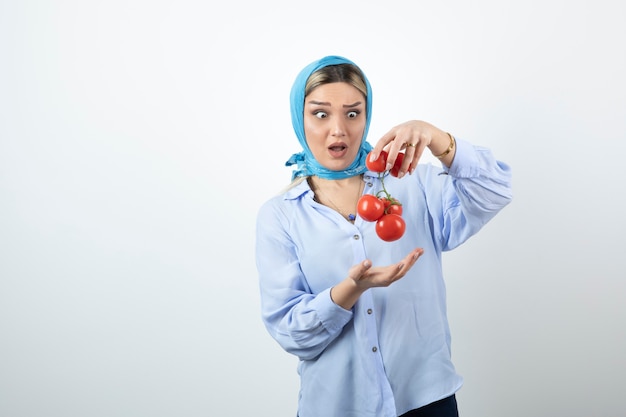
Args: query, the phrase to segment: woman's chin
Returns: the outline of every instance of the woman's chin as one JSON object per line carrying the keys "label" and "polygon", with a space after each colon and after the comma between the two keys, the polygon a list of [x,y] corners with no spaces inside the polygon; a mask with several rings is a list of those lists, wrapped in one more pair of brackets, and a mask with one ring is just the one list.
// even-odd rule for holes
{"label": "woman's chin", "polygon": [[351,164],[343,163],[345,162],[339,163],[336,161],[333,162],[329,163],[321,163],[322,166],[327,169],[331,171],[342,171],[346,170],[349,166]]}
{"label": "woman's chin", "polygon": [[336,158],[330,157],[323,161],[317,161],[327,169],[333,171],[343,171],[347,169],[352,163],[356,157],[356,155],[345,155],[340,158]]}

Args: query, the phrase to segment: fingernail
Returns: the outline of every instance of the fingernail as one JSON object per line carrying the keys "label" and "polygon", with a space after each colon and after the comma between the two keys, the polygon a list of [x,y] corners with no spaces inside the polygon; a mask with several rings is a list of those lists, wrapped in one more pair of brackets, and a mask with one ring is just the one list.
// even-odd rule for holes
{"label": "fingernail", "polygon": [[390,170],[393,166],[391,163],[387,163],[386,168],[386,170]]}
{"label": "fingernail", "polygon": [[371,153],[370,156],[370,161],[373,162],[377,160],[378,159],[378,155],[374,153]]}

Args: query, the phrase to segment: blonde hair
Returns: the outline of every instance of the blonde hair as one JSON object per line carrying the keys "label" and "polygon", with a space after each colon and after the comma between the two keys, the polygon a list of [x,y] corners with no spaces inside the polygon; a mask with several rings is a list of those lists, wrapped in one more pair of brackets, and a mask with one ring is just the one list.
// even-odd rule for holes
{"label": "blonde hair", "polygon": [[305,97],[309,95],[314,89],[322,85],[337,82],[344,82],[353,86],[367,98],[367,87],[364,76],[360,69],[354,65],[348,64],[340,64],[336,65],[331,65],[321,68],[310,75],[305,86]]}
{"label": "blonde hair", "polygon": [[295,178],[277,194],[281,195],[285,193],[291,189],[295,187],[304,181],[308,179],[309,178],[305,176],[301,176]]}

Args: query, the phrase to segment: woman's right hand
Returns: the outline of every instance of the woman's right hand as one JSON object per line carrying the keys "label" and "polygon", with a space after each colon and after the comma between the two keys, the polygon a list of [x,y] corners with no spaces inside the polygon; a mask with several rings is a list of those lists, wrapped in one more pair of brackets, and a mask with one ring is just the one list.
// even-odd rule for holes
{"label": "woman's right hand", "polygon": [[336,304],[348,310],[352,308],[362,293],[370,288],[377,287],[386,287],[405,276],[419,258],[425,251],[421,248],[417,248],[412,251],[402,260],[396,264],[385,266],[378,266],[374,267],[368,259],[351,267],[348,273],[348,277],[343,281],[331,289],[331,297]]}

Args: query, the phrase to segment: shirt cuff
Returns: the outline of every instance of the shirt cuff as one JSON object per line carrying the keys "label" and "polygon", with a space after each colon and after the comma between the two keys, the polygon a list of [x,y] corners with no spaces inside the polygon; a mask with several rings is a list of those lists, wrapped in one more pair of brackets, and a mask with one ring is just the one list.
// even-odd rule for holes
{"label": "shirt cuff", "polygon": [[326,329],[332,333],[339,331],[352,319],[354,313],[350,310],[347,310],[336,304],[332,299],[330,295],[331,289],[329,288],[319,293],[312,302],[311,305],[316,311],[321,322]]}
{"label": "shirt cuff", "polygon": [[479,176],[480,169],[479,166],[479,160],[474,146],[470,143],[461,139],[455,138],[456,144],[456,152],[452,163],[447,172],[453,177],[458,178],[470,178]]}

